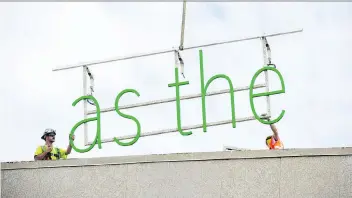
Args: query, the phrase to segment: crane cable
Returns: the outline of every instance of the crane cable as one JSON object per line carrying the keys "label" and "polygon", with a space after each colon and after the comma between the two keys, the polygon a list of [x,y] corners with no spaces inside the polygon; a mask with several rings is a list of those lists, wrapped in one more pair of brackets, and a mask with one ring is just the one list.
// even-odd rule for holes
{"label": "crane cable", "polygon": [[[177,63],[177,59],[180,64],[180,72],[185,79],[184,72],[184,62],[179,52],[183,50],[184,36],[185,23],[186,13],[186,0],[184,0],[183,3],[183,9],[181,27],[181,36],[179,48],[178,50],[175,50],[176,60]],[[86,65],[86,70],[90,79],[90,93],[87,95],[92,95],[94,91],[94,78],[88,67]],[[87,99],[87,102],[92,105],[95,106],[94,102],[90,101],[91,100]]]}
{"label": "crane cable", "polygon": [[186,10],[186,0],[184,0],[183,3],[183,11],[182,15],[181,30],[181,35],[179,49],[175,51],[177,58],[180,64],[180,72],[185,79],[184,72],[184,62],[180,54],[180,51],[182,51],[184,46],[183,47],[184,39],[184,32],[185,26]]}
{"label": "crane cable", "polygon": [[182,15],[181,30],[181,36],[179,50],[183,50],[184,36],[185,23],[186,13],[186,0],[184,0],[183,3],[183,11]]}

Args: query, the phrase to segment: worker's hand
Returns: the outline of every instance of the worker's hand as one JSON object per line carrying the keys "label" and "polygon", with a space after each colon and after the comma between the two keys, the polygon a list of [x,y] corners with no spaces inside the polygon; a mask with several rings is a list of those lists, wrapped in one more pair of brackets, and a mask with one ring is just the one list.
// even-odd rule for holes
{"label": "worker's hand", "polygon": [[47,146],[46,153],[50,153],[52,150],[52,146]]}
{"label": "worker's hand", "polygon": [[75,140],[75,136],[73,135],[69,135],[70,139]]}
{"label": "worker's hand", "polygon": [[269,121],[270,121],[270,118],[268,116],[267,118],[264,116],[267,116],[267,114],[265,113],[260,115],[263,117],[265,117],[265,118],[262,119]]}

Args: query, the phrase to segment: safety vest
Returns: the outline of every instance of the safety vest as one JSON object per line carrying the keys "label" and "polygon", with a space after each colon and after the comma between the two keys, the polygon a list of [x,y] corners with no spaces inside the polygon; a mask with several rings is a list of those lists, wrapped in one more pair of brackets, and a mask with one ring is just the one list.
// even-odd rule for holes
{"label": "safety vest", "polygon": [[281,140],[279,138],[277,141],[272,137],[270,140],[268,145],[270,150],[281,149],[285,148],[284,147],[284,146]]}
{"label": "safety vest", "polygon": [[[56,154],[52,153],[51,152],[47,154],[44,158],[44,160],[52,160],[51,156],[55,156],[57,161],[58,159],[59,161],[60,157],[61,157],[59,148],[53,148],[56,149]],[[41,146],[42,150],[43,153],[45,150],[45,146]]]}

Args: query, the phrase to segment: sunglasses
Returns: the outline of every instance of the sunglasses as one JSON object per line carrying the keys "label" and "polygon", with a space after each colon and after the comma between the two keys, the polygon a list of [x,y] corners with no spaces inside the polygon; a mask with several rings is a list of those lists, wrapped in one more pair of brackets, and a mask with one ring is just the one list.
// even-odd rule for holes
{"label": "sunglasses", "polygon": [[47,136],[54,137],[55,137],[55,134],[49,133],[51,134],[47,134]]}

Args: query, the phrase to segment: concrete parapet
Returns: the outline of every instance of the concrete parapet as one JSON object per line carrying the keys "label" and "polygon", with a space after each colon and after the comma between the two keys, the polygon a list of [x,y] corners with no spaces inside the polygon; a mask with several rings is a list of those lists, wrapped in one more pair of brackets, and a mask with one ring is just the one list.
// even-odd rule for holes
{"label": "concrete parapet", "polygon": [[4,198],[17,197],[31,197],[35,198],[46,197],[150,197],[268,197],[315,197],[319,198],[326,197],[352,197],[352,148],[319,148],[315,149],[300,149],[273,151],[265,150],[230,151],[199,153],[188,153],[156,155],[112,157],[81,159],[72,159],[57,161],[20,162],[8,163],[1,163],[1,191]]}

